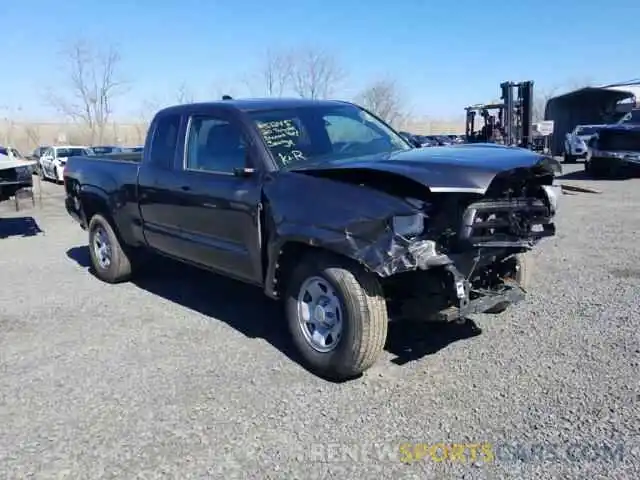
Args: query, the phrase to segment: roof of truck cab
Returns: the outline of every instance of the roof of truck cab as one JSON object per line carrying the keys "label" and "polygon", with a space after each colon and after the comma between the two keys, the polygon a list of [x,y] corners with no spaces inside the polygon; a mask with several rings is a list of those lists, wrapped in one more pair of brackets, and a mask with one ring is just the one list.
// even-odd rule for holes
{"label": "roof of truck cab", "polygon": [[206,107],[217,108],[233,108],[244,111],[257,111],[279,109],[299,108],[309,106],[343,106],[349,102],[334,100],[325,100],[294,98],[257,98],[253,99],[241,99],[223,100],[211,102],[203,102],[170,106],[163,109],[158,112],[167,113],[177,110],[181,111]]}

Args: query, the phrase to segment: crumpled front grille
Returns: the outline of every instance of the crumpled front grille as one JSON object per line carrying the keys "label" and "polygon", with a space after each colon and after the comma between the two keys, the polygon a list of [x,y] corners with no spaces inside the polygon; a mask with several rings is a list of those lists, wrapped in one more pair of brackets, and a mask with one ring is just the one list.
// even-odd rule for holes
{"label": "crumpled front grille", "polygon": [[477,246],[508,242],[531,242],[544,237],[555,235],[555,227],[553,223],[553,216],[548,206],[543,200],[536,198],[518,198],[506,200],[483,200],[469,205],[463,216],[462,227],[460,231],[460,238]]}

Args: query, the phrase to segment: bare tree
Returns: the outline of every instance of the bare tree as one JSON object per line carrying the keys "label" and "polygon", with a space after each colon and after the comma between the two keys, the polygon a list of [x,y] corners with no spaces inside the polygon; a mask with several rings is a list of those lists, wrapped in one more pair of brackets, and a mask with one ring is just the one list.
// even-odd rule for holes
{"label": "bare tree", "polygon": [[318,99],[327,98],[333,94],[338,86],[345,79],[345,73],[336,58],[321,50],[309,49],[304,49],[291,53],[291,79],[293,90],[302,98]]}
{"label": "bare tree", "polygon": [[394,125],[403,120],[403,104],[399,90],[396,83],[391,80],[380,80],[373,83],[358,94],[355,100],[356,102],[376,115],[388,123]]}
{"label": "bare tree", "polygon": [[34,146],[34,148],[40,146],[40,139],[41,135],[39,126],[37,124],[33,125],[28,125],[28,124],[24,126],[24,133],[27,138],[29,144]]}
{"label": "bare tree", "polygon": [[557,88],[549,88],[549,89],[536,92],[534,94],[532,109],[532,116],[533,122],[538,122],[544,120],[545,114],[546,106],[549,100],[554,97],[557,93]]}
{"label": "bare tree", "polygon": [[282,97],[291,84],[293,77],[294,58],[292,52],[276,52],[268,50],[263,64],[258,75],[258,80],[261,85],[260,89],[266,96],[273,97]]}
{"label": "bare tree", "polygon": [[113,99],[124,92],[124,82],[120,80],[117,71],[121,58],[117,50],[111,47],[104,51],[99,51],[82,39],[65,48],[63,56],[68,63],[68,92],[62,95],[51,93],[48,98],[50,104],[62,114],[85,127],[89,134],[92,141],[101,143],[113,112]]}
{"label": "bare tree", "polygon": [[176,99],[179,104],[184,104],[193,103],[195,98],[192,92],[184,81],[179,87],[176,95]]}
{"label": "bare tree", "polygon": [[147,130],[152,119],[155,114],[160,108],[160,103],[156,100],[144,100],[139,109],[138,116],[138,120],[135,124],[137,143],[143,143],[146,137]]}

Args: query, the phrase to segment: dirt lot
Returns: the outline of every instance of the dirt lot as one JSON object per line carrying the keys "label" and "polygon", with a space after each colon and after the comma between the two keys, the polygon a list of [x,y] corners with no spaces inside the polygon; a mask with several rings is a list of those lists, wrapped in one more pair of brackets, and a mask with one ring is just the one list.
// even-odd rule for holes
{"label": "dirt lot", "polygon": [[[558,237],[546,240],[537,252],[534,284],[527,301],[499,316],[479,316],[474,319],[482,334],[469,327],[393,327],[384,357],[361,379],[338,385],[322,381],[300,367],[290,352],[279,310],[254,289],[163,261],[154,275],[130,284],[109,287],[87,272],[86,234],[64,213],[61,186],[44,184],[42,205],[16,213],[6,203],[0,209],[0,478],[202,478],[533,478],[640,478],[640,315],[638,307],[640,295],[640,180],[593,182],[577,178],[572,184],[596,186],[603,194],[563,195]],[[407,466],[404,442],[423,444],[410,452],[424,458]],[[441,447],[425,448],[440,443],[458,445],[446,454]]]}

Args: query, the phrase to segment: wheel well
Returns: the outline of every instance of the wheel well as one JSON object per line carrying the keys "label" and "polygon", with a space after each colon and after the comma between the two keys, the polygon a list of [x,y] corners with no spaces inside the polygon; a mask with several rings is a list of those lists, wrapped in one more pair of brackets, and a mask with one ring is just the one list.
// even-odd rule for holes
{"label": "wheel well", "polygon": [[92,217],[98,213],[102,215],[110,222],[111,226],[115,229],[115,225],[109,211],[107,204],[105,200],[99,197],[92,195],[88,195],[81,199],[82,204],[82,208],[86,218],[87,226],[88,227]]}
{"label": "wheel well", "polygon": [[285,285],[295,266],[301,261],[302,257],[311,253],[323,253],[338,257],[348,263],[357,263],[362,266],[364,266],[351,258],[342,254],[332,251],[322,247],[315,246],[300,242],[294,241],[287,242],[281,247],[274,276],[274,284],[273,289],[279,298],[283,292],[281,292],[281,285]]}

